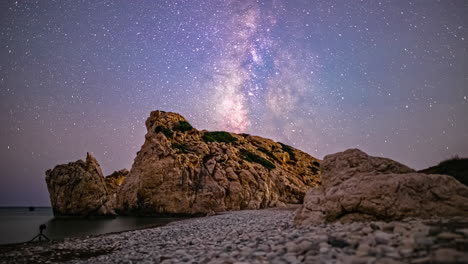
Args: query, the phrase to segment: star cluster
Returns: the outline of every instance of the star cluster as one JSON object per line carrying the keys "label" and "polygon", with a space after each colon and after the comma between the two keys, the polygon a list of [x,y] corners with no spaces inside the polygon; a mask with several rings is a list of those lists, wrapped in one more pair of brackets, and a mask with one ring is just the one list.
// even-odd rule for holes
{"label": "star cluster", "polygon": [[256,134],[286,143],[321,158],[326,154],[357,147],[371,154],[389,157],[419,169],[454,155],[468,156],[468,85],[467,51],[468,3],[462,0],[438,1],[412,1],[278,0],[122,1],[23,1],[8,0],[0,2],[0,147],[2,178],[0,205],[49,205],[43,172],[57,164],[84,158],[86,151],[93,152],[107,174],[124,167],[129,168],[144,139],[146,118],[152,110],[174,111],[184,115],[195,128]]}

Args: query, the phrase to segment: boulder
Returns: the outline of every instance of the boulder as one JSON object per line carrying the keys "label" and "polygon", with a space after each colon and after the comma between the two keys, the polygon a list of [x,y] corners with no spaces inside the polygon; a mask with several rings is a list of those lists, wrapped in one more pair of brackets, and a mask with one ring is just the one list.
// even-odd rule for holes
{"label": "boulder", "polygon": [[112,216],[116,214],[114,209],[116,197],[117,186],[123,176],[123,171],[115,173],[108,178],[104,178],[102,171],[98,162],[90,153],[87,153],[86,161],[80,160],[57,166],[53,169],[46,170],[46,181],[54,214],[56,217],[75,216],[85,217],[94,216]]}
{"label": "boulder", "polygon": [[137,155],[129,175],[125,179],[117,197],[118,201],[118,211],[123,214],[151,215],[156,214],[202,215],[229,210],[252,209],[279,206],[289,203],[302,203],[306,190],[319,184],[319,161],[304,152],[266,138],[244,134],[237,134],[220,131],[200,131],[194,128],[179,114],[160,111],[153,111],[146,122],[147,132],[144,143]]}
{"label": "boulder", "polygon": [[419,173],[397,162],[384,158],[372,157],[356,148],[324,157],[322,164],[322,172],[321,176],[323,185],[309,190],[305,196],[303,205],[296,213],[295,222],[300,225],[308,225],[336,221],[385,220],[383,221],[398,220],[408,217],[414,217],[429,218],[433,216],[468,216],[468,188],[450,176],[444,175]]}

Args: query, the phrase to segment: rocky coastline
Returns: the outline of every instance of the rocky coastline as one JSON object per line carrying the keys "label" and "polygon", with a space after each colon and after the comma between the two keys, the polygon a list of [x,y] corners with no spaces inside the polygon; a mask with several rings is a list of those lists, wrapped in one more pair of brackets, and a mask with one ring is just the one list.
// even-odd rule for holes
{"label": "rocky coastline", "polygon": [[21,244],[8,247],[0,246],[0,263],[183,263],[357,263],[468,263],[468,217],[437,218],[425,219],[411,218],[389,222],[377,221],[357,222],[344,224],[340,222],[319,224],[315,226],[299,227],[292,222],[298,206],[290,208],[234,211],[212,216],[179,221],[160,227],[85,238],[77,238],[47,243]]}
{"label": "rocky coastline", "polygon": [[[96,159],[88,153],[85,161],[81,160],[58,166],[46,172],[52,205],[57,216],[70,215],[84,216],[126,214],[141,215],[156,214],[209,215],[205,217],[175,222],[161,227],[93,237],[70,239],[43,244],[27,244],[0,248],[0,263],[46,263],[55,262],[80,263],[327,263],[468,263],[468,187],[459,181],[460,177],[416,171],[394,160],[369,155],[359,149],[351,149],[325,156],[323,161],[282,143],[256,136],[218,131],[213,132],[196,130],[179,114],[154,110],[146,122],[147,132],[143,146],[137,155],[130,171],[122,170],[104,177]],[[444,165],[444,171],[451,170]]]}

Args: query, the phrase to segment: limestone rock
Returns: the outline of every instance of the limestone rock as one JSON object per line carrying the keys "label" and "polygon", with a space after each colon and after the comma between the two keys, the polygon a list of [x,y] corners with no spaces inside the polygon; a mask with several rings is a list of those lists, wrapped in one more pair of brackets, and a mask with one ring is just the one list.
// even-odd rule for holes
{"label": "limestone rock", "polygon": [[370,174],[374,175],[389,174],[393,173],[397,174],[415,172],[414,170],[402,164],[387,158],[375,157],[370,156],[358,149],[349,149],[340,153],[325,156],[322,164],[322,169],[327,175],[321,175],[323,186],[329,187],[334,186],[353,177],[358,174]]}
{"label": "limestone rock", "polygon": [[296,212],[295,223],[303,225],[314,224],[339,220],[343,221],[366,220],[397,220],[407,217],[417,217],[428,218],[432,216],[468,216],[468,188],[450,176],[444,175],[417,173],[405,166],[389,159],[372,157],[359,150],[353,149],[327,156],[322,163],[322,178],[323,186],[310,189],[306,194],[303,206]]}
{"label": "limestone rock", "polygon": [[122,184],[125,178],[128,176],[129,172],[127,169],[121,169],[123,170],[116,171],[110,175],[106,176],[105,179],[106,187],[108,191],[108,192],[113,193],[115,194]]}
{"label": "limestone rock", "polygon": [[114,207],[116,198],[115,194],[117,190],[116,186],[124,175],[123,171],[117,172],[105,179],[99,164],[95,158],[89,153],[87,153],[86,161],[80,160],[57,166],[53,169],[46,170],[46,181],[55,217],[70,216],[84,216],[84,217],[96,215],[115,215]]}
{"label": "limestone rock", "polygon": [[217,132],[199,131],[194,128],[179,114],[160,111],[153,111],[146,122],[147,132],[144,143],[137,155],[129,175],[124,181],[118,195],[118,209],[123,214],[207,214],[229,210],[252,209],[271,207],[288,203],[301,203],[307,189],[319,185],[319,161],[303,152],[283,144],[262,137],[218,131]]}

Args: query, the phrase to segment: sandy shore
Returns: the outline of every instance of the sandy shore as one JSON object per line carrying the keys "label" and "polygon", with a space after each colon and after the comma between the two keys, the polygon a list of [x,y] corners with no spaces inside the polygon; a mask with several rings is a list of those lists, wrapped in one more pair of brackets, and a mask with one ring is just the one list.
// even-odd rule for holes
{"label": "sandy shore", "polygon": [[374,222],[343,224],[337,223],[304,228],[299,228],[293,225],[293,209],[266,209],[264,210],[231,212],[213,216],[179,221],[161,227],[83,238],[68,239],[54,242],[0,246],[0,263],[54,263],[58,262],[75,263],[357,263],[468,263],[468,219],[464,218],[421,220],[411,219],[395,222]]}

